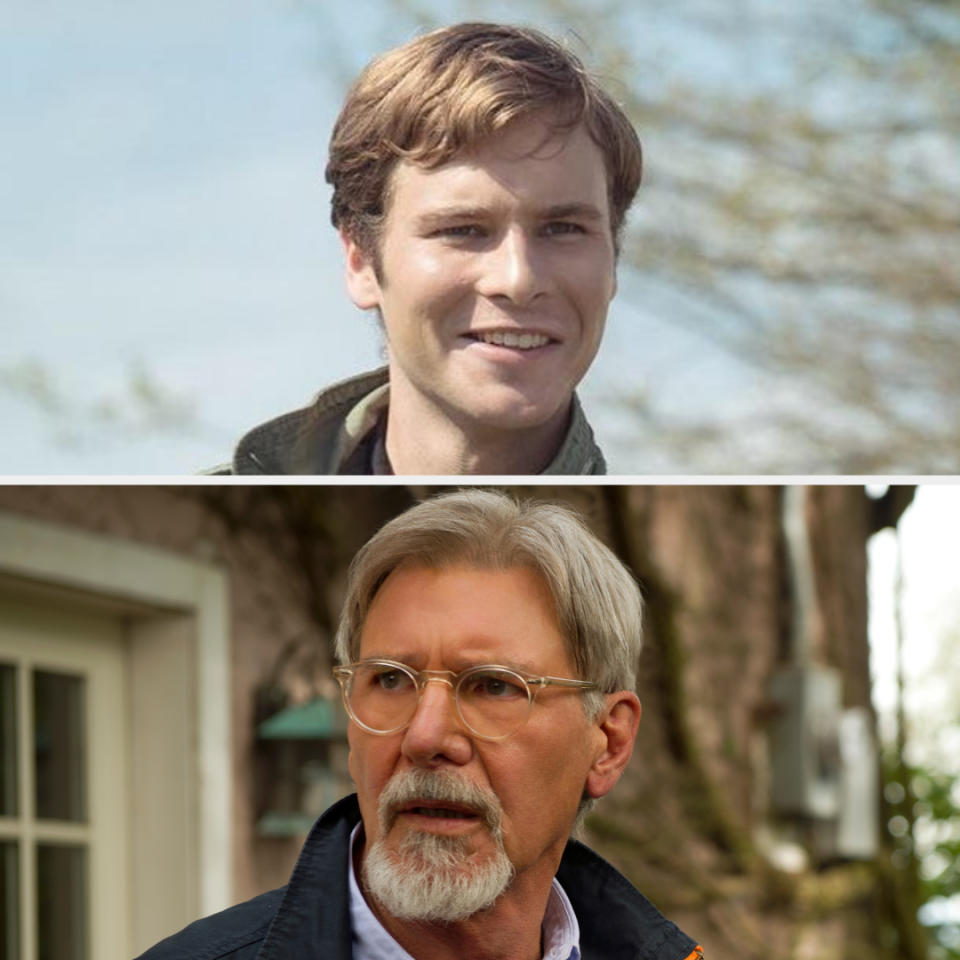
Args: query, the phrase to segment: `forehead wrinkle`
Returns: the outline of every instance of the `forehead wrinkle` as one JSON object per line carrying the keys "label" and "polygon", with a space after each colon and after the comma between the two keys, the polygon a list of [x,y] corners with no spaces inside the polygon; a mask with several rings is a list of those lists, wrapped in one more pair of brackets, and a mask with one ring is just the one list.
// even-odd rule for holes
{"label": "forehead wrinkle", "polygon": [[479,654],[474,653],[469,650],[459,652],[454,659],[455,664],[459,664],[458,673],[476,666],[499,666],[506,667],[520,673],[528,675],[540,675],[538,669],[528,660],[518,659],[515,655],[507,656],[499,656]]}
{"label": "forehead wrinkle", "polygon": [[[357,659],[377,658],[395,660],[416,669],[424,669],[432,660],[435,667],[462,669],[483,664],[499,664],[533,676],[548,675],[579,676],[577,657],[559,619],[553,594],[543,572],[516,557],[510,557],[502,564],[489,565],[471,560],[453,559],[435,566],[418,562],[402,563],[391,571],[370,601],[358,638]],[[458,614],[451,621],[445,618],[450,611],[443,605],[439,608],[444,615],[438,621],[428,616],[433,607],[426,597],[430,587],[425,585],[414,598],[409,595],[409,586],[405,587],[404,601],[386,618],[376,610],[394,578],[416,573],[431,574],[440,581],[457,574],[499,578],[511,574],[510,592],[523,589],[524,604],[532,605],[536,614],[532,634],[524,633],[531,628],[527,620],[508,628],[502,617],[486,604],[479,608],[476,616],[466,620]],[[469,597],[482,588],[475,584],[469,588]]]}
{"label": "forehead wrinkle", "polygon": [[[454,673],[460,673],[473,667],[482,666],[503,666],[525,675],[540,676],[543,672],[541,668],[528,659],[522,658],[513,653],[507,656],[483,652],[486,646],[482,640],[477,642],[477,646],[451,652],[449,656],[440,655],[442,662]],[[386,660],[401,663],[415,670],[427,669],[425,665],[430,659],[432,651],[405,649],[401,651],[388,652],[381,648],[365,654],[358,660]]]}

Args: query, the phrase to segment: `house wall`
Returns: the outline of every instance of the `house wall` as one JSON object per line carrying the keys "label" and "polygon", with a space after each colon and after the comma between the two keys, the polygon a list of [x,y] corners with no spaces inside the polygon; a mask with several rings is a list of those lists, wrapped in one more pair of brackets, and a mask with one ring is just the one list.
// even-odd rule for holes
{"label": "house wall", "polygon": [[159,547],[177,555],[219,565],[228,574],[231,645],[231,762],[235,788],[232,792],[234,899],[243,898],[285,882],[300,842],[295,839],[258,841],[254,833],[256,789],[255,783],[254,718],[255,689],[273,668],[284,646],[295,638],[308,644],[312,641],[325,659],[326,645],[308,619],[288,573],[247,537],[234,535],[202,505],[175,488],[50,486],[42,487],[0,487],[0,510],[136,543]]}
{"label": "house wall", "polygon": [[[790,661],[791,594],[781,523],[782,489],[774,486],[724,487],[647,486],[617,487],[541,486],[530,495],[566,501],[583,512],[591,526],[630,565],[642,585],[647,605],[647,636],[639,687],[645,710],[637,746],[625,780],[589,821],[588,838],[678,922],[700,931],[707,915],[718,946],[710,955],[721,960],[749,940],[775,948],[794,934],[788,903],[780,915],[762,902],[762,884],[733,908],[719,892],[726,876],[734,886],[753,869],[756,831],[767,821],[765,738],[769,720],[768,683],[774,668]],[[244,898],[286,882],[300,841],[257,838],[254,827],[263,790],[254,737],[260,689],[271,687],[292,703],[335,692],[329,672],[329,645],[349,560],[369,534],[427,490],[407,487],[0,487],[0,509],[156,547],[221,566],[230,580],[234,898]],[[817,592],[811,659],[841,669],[846,705],[869,705],[866,630],[866,539],[872,531],[871,507],[861,487],[809,489],[804,502]]]}

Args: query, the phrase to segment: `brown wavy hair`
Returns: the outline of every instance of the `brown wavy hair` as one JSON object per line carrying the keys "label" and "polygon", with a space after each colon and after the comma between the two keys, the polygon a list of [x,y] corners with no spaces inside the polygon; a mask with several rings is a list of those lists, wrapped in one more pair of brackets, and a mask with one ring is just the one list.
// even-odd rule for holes
{"label": "brown wavy hair", "polygon": [[478,144],[516,119],[547,110],[560,130],[583,124],[602,153],[606,167],[612,229],[618,250],[625,217],[642,179],[642,154],[639,138],[628,117],[572,52],[537,29],[469,22],[435,30],[383,54],[368,65],[350,89],[331,138],[326,178],[333,187],[331,218],[334,226],[347,234],[378,265],[379,240],[389,202],[390,176],[401,159],[431,168],[447,162],[464,149]]}

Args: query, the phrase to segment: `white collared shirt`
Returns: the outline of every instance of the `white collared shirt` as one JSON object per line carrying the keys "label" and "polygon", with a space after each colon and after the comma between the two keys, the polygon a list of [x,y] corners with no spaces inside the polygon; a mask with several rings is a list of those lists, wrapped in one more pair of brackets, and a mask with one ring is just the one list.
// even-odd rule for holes
{"label": "white collared shirt", "polygon": [[[351,854],[348,858],[350,909],[354,960],[414,960],[387,931],[367,904],[358,884]],[[541,960],[580,960],[579,939],[579,927],[572,905],[558,881],[554,877],[542,925],[544,949]],[[352,853],[361,825],[357,824],[350,836],[350,849]]]}

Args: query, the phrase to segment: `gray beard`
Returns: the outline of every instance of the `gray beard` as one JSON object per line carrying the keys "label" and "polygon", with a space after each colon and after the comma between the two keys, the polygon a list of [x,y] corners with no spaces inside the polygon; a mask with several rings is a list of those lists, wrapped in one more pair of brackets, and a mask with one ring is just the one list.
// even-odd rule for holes
{"label": "gray beard", "polygon": [[[390,781],[381,795],[379,805],[380,838],[367,849],[362,874],[365,888],[391,916],[405,920],[448,923],[460,921],[491,907],[510,884],[515,872],[503,845],[499,802],[493,794],[462,781],[450,773],[413,770]],[[417,798],[465,804],[482,811],[495,845],[494,855],[480,859],[472,852],[470,839],[419,832],[406,835],[395,852],[389,850],[383,840],[396,818],[396,808]]]}

